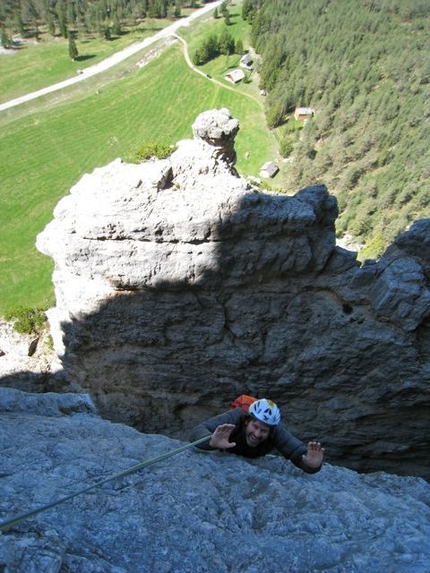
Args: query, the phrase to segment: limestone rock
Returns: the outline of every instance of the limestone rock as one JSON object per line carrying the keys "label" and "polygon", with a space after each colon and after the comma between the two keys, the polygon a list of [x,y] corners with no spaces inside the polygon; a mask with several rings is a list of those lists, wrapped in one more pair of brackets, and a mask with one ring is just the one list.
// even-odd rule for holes
{"label": "limestone rock", "polygon": [[197,117],[192,127],[194,138],[198,140],[200,139],[217,148],[218,148],[217,156],[227,162],[233,164],[235,159],[234,140],[239,130],[239,122],[231,116],[230,111],[223,107],[221,110],[211,110],[204,112]]}
{"label": "limestone rock", "polygon": [[45,383],[52,373],[58,371],[61,367],[55,353],[49,344],[49,333],[47,329],[43,329],[39,336],[20,334],[15,330],[13,321],[0,320],[0,385],[15,387],[25,391],[46,391]]}
{"label": "limestone rock", "polygon": [[229,147],[238,127],[227,110],[202,114],[194,125],[195,139],[179,142],[177,150],[167,159],[130,166],[118,160],[83,177],[57,205],[53,220],[38,238],[37,247],[55,260],[56,307],[49,312],[53,338],[71,388],[89,393],[103,416],[127,423],[145,432],[159,432],[174,437],[182,436],[185,428],[226,408],[241,392],[277,400],[291,429],[305,441],[317,437],[326,444],[328,460],[364,471],[380,470],[429,476],[430,330],[429,261],[430,220],[418,222],[395,242],[379,261],[360,266],[353,253],[335,246],[336,201],[322,185],[306,188],[291,196],[255,190],[231,168],[231,154],[219,149]]}
{"label": "limestone rock", "polygon": [[[316,475],[306,475],[279,456],[267,456],[258,460],[249,460],[225,453],[205,454],[189,449],[138,471],[110,481],[18,523],[0,535],[0,562],[4,572],[23,573],[196,573],[278,573],[283,570],[292,573],[427,573],[430,559],[430,484],[419,478],[391,476],[385,473],[363,475],[328,464]],[[141,463],[173,451],[187,444],[185,436],[180,442],[158,435],[145,435],[128,426],[109,422],[82,410],[82,404],[89,404],[87,396],[68,397],[70,410],[67,414],[52,406],[63,403],[64,397],[51,395],[44,413],[41,397],[15,392],[14,400],[20,411],[10,411],[10,397],[0,387],[0,442],[2,446],[0,473],[0,519],[2,523],[83,490]],[[35,411],[27,406],[38,402],[40,407]]]}
{"label": "limestone rock", "polygon": [[70,393],[57,394],[52,392],[36,394],[27,393],[11,388],[0,388],[0,412],[29,412],[33,415],[56,416],[68,415],[77,413],[96,414],[96,409],[89,395]]}

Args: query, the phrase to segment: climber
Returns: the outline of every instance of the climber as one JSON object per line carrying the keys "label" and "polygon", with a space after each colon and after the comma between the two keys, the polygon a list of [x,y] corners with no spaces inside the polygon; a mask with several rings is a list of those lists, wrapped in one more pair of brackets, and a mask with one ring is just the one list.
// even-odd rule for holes
{"label": "climber", "polygon": [[208,435],[208,440],[196,446],[199,450],[222,450],[249,458],[264,456],[275,448],[288,460],[307,473],[315,473],[320,470],[323,462],[324,449],[319,442],[313,441],[309,442],[307,447],[290,433],[281,423],[281,414],[276,404],[270,400],[260,399],[252,403],[247,413],[240,407],[229,410],[200,424],[191,431],[191,442]]}

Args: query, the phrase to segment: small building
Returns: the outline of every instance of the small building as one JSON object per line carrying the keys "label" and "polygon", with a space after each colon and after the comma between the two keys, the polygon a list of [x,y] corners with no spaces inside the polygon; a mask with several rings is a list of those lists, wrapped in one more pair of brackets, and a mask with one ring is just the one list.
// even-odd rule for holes
{"label": "small building", "polygon": [[314,112],[313,108],[309,107],[298,107],[295,109],[294,116],[297,121],[299,121],[306,120],[312,118],[314,114]]}
{"label": "small building", "polygon": [[268,161],[261,167],[260,172],[260,176],[263,177],[268,178],[272,178],[279,172],[279,168],[278,167],[274,162]]}
{"label": "small building", "polygon": [[225,75],[225,79],[233,83],[233,84],[237,84],[238,83],[245,78],[245,75],[243,71],[244,70],[236,69]]}
{"label": "small building", "polygon": [[241,57],[239,66],[248,70],[251,70],[252,68],[253,61],[249,54],[246,54]]}

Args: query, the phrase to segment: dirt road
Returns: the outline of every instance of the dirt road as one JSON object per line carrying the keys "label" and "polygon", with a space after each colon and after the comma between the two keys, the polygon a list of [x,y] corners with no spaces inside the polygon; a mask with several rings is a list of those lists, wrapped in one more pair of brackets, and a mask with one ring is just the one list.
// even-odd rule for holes
{"label": "dirt road", "polygon": [[58,83],[1,104],[0,105],[0,112],[42,96],[59,90],[77,83],[95,75],[103,72],[156,42],[167,37],[174,35],[179,28],[189,25],[192,21],[213,10],[221,4],[221,0],[218,0],[206,5],[189,16],[181,19],[152,36],[147,38],[141,42],[127,47],[99,63],[84,69],[82,73],[78,75]]}

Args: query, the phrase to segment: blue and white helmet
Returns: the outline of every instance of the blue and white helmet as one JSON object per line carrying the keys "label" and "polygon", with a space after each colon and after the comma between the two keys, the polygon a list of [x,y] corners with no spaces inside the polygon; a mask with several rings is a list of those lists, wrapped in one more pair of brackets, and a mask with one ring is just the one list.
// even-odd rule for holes
{"label": "blue and white helmet", "polygon": [[275,427],[280,423],[281,419],[281,415],[280,411],[278,407],[273,401],[265,399],[259,399],[251,404],[249,408],[249,413],[255,418],[260,421],[269,426]]}

